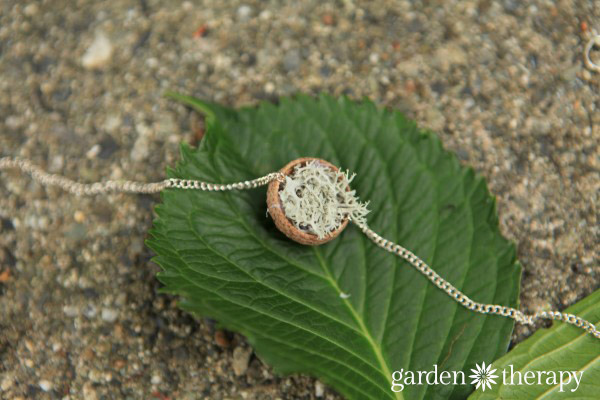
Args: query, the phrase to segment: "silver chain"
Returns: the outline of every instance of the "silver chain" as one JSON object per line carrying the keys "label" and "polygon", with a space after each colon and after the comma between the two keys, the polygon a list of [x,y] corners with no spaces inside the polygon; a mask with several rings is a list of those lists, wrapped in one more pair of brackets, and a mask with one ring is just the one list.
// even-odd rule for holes
{"label": "silver chain", "polygon": [[126,193],[156,193],[168,188],[191,189],[210,191],[238,190],[251,189],[266,185],[273,180],[279,178],[283,175],[278,172],[269,174],[263,177],[257,179],[229,184],[217,184],[204,182],[196,180],[177,179],[173,178],[153,183],[144,183],[132,181],[119,181],[109,180],[102,182],[87,184],[80,183],[60,175],[47,173],[39,167],[24,159],[7,157],[0,158],[0,170],[6,169],[17,168],[31,176],[36,181],[44,186],[56,186],[68,192],[78,196],[102,194],[123,192]]}
{"label": "silver chain", "polygon": [[[66,191],[78,196],[120,192],[135,193],[156,193],[168,188],[187,189],[209,191],[222,191],[251,189],[266,185],[276,179],[281,180],[285,177],[279,172],[274,172],[253,180],[227,184],[221,184],[209,183],[196,180],[178,179],[173,178],[153,183],[143,183],[131,181],[108,181],[89,184],[80,183],[60,175],[47,173],[27,160],[17,158],[5,157],[0,159],[0,170],[17,168],[30,175],[36,181],[45,186],[57,186]],[[511,318],[520,324],[534,325],[536,320],[543,319],[562,321],[583,329],[595,337],[600,339],[600,333],[592,323],[575,315],[554,311],[541,311],[534,314],[526,314],[514,308],[498,305],[475,302],[443,278],[417,256],[405,248],[382,237],[372,230],[365,224],[360,224],[355,222],[367,237],[381,248],[406,260],[436,286],[441,289],[458,303],[472,311],[484,314],[494,314]]]}
{"label": "silver chain", "polygon": [[160,183],[165,183],[165,188],[193,189],[207,191],[219,191],[242,190],[257,188],[268,184],[275,179],[283,180],[283,174],[279,172],[274,172],[253,180],[227,184],[220,184],[208,183],[196,180],[188,180],[171,178]]}
{"label": "silver chain", "polygon": [[365,235],[378,246],[404,259],[420,272],[436,286],[441,289],[454,300],[463,306],[472,311],[484,314],[495,314],[511,318],[520,324],[534,325],[536,320],[541,319],[545,319],[563,321],[583,329],[595,337],[600,339],[600,332],[596,329],[595,325],[586,320],[572,314],[555,311],[541,311],[530,315],[522,312],[514,308],[505,306],[475,302],[443,278],[417,256],[405,248],[382,237],[372,230],[365,224],[359,226]]}
{"label": "silver chain", "polygon": [[589,55],[594,47],[600,47],[600,35],[596,35],[590,39],[587,43],[584,50],[584,59],[586,67],[592,71],[596,72],[600,72],[600,64],[594,63]]}

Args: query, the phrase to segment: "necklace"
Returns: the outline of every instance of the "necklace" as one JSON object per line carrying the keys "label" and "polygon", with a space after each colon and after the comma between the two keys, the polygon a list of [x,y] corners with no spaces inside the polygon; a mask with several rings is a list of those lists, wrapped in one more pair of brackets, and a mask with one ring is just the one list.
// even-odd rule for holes
{"label": "necklace", "polygon": [[277,226],[288,238],[305,245],[319,245],[335,239],[351,221],[377,246],[403,259],[454,300],[466,308],[477,313],[498,315],[514,319],[518,323],[530,325],[541,319],[562,321],[580,328],[600,339],[600,331],[590,322],[575,315],[558,311],[540,311],[533,314],[526,314],[515,308],[500,305],[479,303],[471,299],[443,278],[411,251],[384,238],[369,228],[366,218],[368,203],[361,203],[349,186],[353,177],[326,161],[315,158],[300,158],[289,163],[280,170],[252,180],[226,184],[174,178],[152,183],[129,181],[107,181],[88,184],[75,181],[60,175],[48,173],[24,159],[5,157],[0,159],[0,170],[17,169],[28,174],[37,182],[44,186],[56,186],[77,196],[116,193],[155,193],[168,189],[215,191],[248,190],[268,185],[267,199],[268,211]]}

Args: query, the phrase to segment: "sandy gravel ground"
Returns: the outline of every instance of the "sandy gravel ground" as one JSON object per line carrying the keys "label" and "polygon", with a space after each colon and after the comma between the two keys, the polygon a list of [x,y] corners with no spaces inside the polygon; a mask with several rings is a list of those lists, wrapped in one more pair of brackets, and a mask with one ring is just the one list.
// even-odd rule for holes
{"label": "sandy gravel ground", "polygon": [[[50,170],[89,181],[124,177],[146,181],[162,179],[166,167],[176,162],[179,141],[196,142],[202,127],[199,117],[160,96],[168,88],[237,107],[298,92],[345,94],[357,99],[366,96],[383,105],[398,109],[439,134],[446,146],[486,177],[498,203],[503,233],[517,243],[524,269],[522,303],[529,312],[545,306],[565,308],[599,287],[600,76],[583,68],[582,49],[589,36],[600,29],[600,1],[335,1],[278,2],[117,0],[109,1],[0,1],[0,155],[26,156]],[[0,397],[54,399],[193,399],[303,399],[339,397],[316,381],[304,377],[276,378],[251,352],[243,338],[222,333],[209,321],[196,321],[176,308],[173,297],[158,294],[157,269],[143,243],[158,196],[113,195],[103,198],[74,198],[54,189],[45,189],[13,173],[0,176]],[[531,332],[519,326],[513,339],[519,341]]]}

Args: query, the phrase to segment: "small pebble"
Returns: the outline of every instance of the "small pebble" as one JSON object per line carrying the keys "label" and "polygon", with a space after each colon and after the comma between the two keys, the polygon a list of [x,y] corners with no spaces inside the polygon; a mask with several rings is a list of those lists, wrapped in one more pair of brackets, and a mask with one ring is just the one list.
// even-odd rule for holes
{"label": "small pebble", "polygon": [[8,269],[6,269],[0,272],[0,283],[2,283],[7,282],[10,278],[10,270]]}
{"label": "small pebble", "polygon": [[100,153],[101,149],[100,145],[96,144],[95,143],[86,153],[86,157],[89,159],[94,159]]}
{"label": "small pebble", "polygon": [[78,315],[79,311],[77,307],[75,306],[70,306],[66,305],[64,306],[63,307],[63,311],[66,316],[71,317],[75,317]]}
{"label": "small pebble", "polygon": [[290,72],[296,70],[300,65],[301,61],[300,52],[297,50],[289,50],[285,55],[283,59],[283,63],[284,69],[288,72]]}
{"label": "small pebble", "polygon": [[86,382],[83,386],[83,398],[86,400],[97,400],[98,398],[97,392],[92,383],[93,382]]}
{"label": "small pebble", "polygon": [[23,10],[25,15],[29,16],[30,17],[35,16],[39,11],[39,7],[34,3],[30,4],[28,4]]}
{"label": "small pebble", "polygon": [[113,47],[108,37],[103,33],[97,33],[94,40],[83,56],[81,61],[84,68],[89,69],[100,69],[107,65],[111,58],[113,53]]}
{"label": "small pebble", "polygon": [[268,10],[264,10],[259,14],[259,18],[262,20],[268,20],[272,18],[272,13]]}
{"label": "small pebble", "polygon": [[103,377],[100,371],[96,370],[97,369],[93,369],[88,373],[88,377],[90,381],[97,383],[101,382]]}
{"label": "small pebble", "polygon": [[146,64],[149,68],[153,69],[157,68],[160,64],[157,58],[153,57],[151,57],[146,60]]}
{"label": "small pebble", "polygon": [[19,116],[9,116],[5,119],[5,123],[8,128],[14,130],[20,128],[22,125],[22,120]]}
{"label": "small pebble", "polygon": [[590,81],[592,79],[592,75],[590,71],[586,69],[587,70],[583,70],[582,75],[583,79],[586,81]]}
{"label": "small pebble", "polygon": [[265,92],[271,94],[269,93],[273,93],[275,90],[275,85],[271,82],[267,82],[264,87]]}
{"label": "small pebble", "polygon": [[149,149],[150,143],[148,137],[145,135],[139,135],[134,144],[130,154],[131,159],[136,162],[140,162],[147,158],[150,154],[150,147]]}
{"label": "small pebble", "polygon": [[227,348],[231,346],[231,342],[227,336],[227,334],[224,330],[218,329],[220,330],[215,331],[214,338],[215,342],[218,346],[223,348]]}
{"label": "small pebble", "polygon": [[73,216],[74,220],[78,223],[81,223],[85,221],[85,215],[82,211],[76,210]]}
{"label": "small pebble", "polygon": [[65,238],[67,238],[71,239],[75,241],[85,238],[87,230],[86,229],[85,225],[84,225],[80,223],[72,223],[74,224],[70,224],[64,234]]}
{"label": "small pebble", "polygon": [[88,318],[91,319],[95,317],[97,313],[97,309],[94,305],[90,304],[89,304],[84,308],[83,313],[83,315]]}
{"label": "small pebble", "polygon": [[51,382],[47,380],[40,380],[39,383],[40,388],[45,392],[48,392],[52,390],[53,386]]}
{"label": "small pebble", "polygon": [[319,398],[324,396],[324,386],[320,381],[316,381],[315,384],[315,397]]}
{"label": "small pebble", "polygon": [[236,376],[240,376],[245,374],[248,368],[250,357],[252,353],[252,349],[247,349],[238,346],[234,349],[233,354],[232,367]]}
{"label": "small pebble", "polygon": [[13,384],[13,380],[7,377],[3,379],[1,384],[0,385],[0,389],[5,392],[6,391],[7,391],[11,388]]}
{"label": "small pebble", "polygon": [[188,1],[184,1],[182,4],[182,9],[187,12],[189,12],[193,10],[194,8],[194,6],[192,2]]}
{"label": "small pebble", "polygon": [[334,25],[335,21],[333,15],[329,14],[324,14],[322,18],[322,20],[325,25],[330,25],[328,26]]}
{"label": "small pebble", "polygon": [[237,15],[240,21],[246,21],[251,18],[253,14],[253,8],[247,5],[241,5],[237,10]]}
{"label": "small pebble", "polygon": [[116,321],[118,317],[118,310],[117,310],[110,308],[103,308],[101,314],[101,319],[105,321],[111,323]]}

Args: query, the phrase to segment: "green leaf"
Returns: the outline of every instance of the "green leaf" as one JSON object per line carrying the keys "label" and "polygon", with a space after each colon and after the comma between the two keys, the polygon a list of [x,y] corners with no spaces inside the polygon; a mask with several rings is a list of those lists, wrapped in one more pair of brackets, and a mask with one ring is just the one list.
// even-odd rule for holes
{"label": "green leaf", "polygon": [[[495,373],[500,376],[498,384],[483,392],[479,390],[469,397],[470,400],[499,399],[563,399],[567,398],[588,399],[598,399],[600,392],[600,341],[584,331],[567,324],[558,322],[548,329],[540,329],[529,338],[518,345],[506,355],[493,363],[493,367],[499,370]],[[597,325],[600,323],[600,289],[564,311],[583,318]],[[561,388],[558,371],[583,371],[579,387],[573,377],[568,383],[566,373]],[[552,375],[546,373],[541,376],[541,384],[538,384],[538,375],[540,371],[556,373],[556,385],[552,381]],[[500,375],[503,370],[507,370],[505,379]],[[530,377],[525,383],[525,375],[529,372]]]}
{"label": "green leaf", "polygon": [[[468,312],[434,286],[407,263],[373,245],[356,226],[349,226],[336,240],[319,247],[301,246],[284,237],[266,215],[266,188],[242,192],[164,191],[148,245],[157,253],[156,261],[164,271],[157,276],[165,285],[165,291],[182,296],[181,307],[197,315],[213,317],[230,329],[245,335],[261,358],[282,374],[299,372],[318,377],[350,399],[408,399],[465,398],[472,386],[414,385],[397,394],[391,391],[391,373],[396,370],[431,370],[435,363],[440,370],[468,370],[477,362],[490,362],[506,352],[513,325],[511,319]],[[224,183],[252,179],[277,170],[291,160],[306,156],[320,157],[358,174],[353,185],[362,200],[370,200],[369,224],[375,231],[415,252],[452,283],[477,301],[517,306],[520,268],[515,258],[515,248],[500,235],[494,201],[483,180],[469,168],[461,167],[455,156],[445,151],[436,135],[421,130],[399,113],[380,109],[369,102],[355,103],[345,98],[335,99],[327,96],[284,98],[278,106],[262,102],[258,107],[233,110],[188,97],[178,99],[208,115],[206,135],[198,150],[182,145],[182,160],[168,176]],[[342,292],[351,295],[346,299],[339,297]]]}

